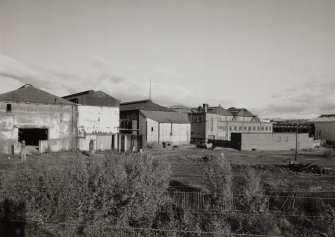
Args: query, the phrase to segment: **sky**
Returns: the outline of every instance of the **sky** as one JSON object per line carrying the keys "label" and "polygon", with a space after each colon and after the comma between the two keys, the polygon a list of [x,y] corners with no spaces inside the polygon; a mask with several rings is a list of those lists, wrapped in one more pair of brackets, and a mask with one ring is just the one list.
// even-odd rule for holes
{"label": "sky", "polygon": [[149,98],[150,78],[152,82],[151,99],[163,105],[170,106],[178,104],[195,107],[205,103],[215,106],[220,105],[225,108],[232,107],[244,107],[264,118],[312,118],[324,113],[335,113],[335,0],[176,0],[56,0],[0,0],[0,94],[15,89],[27,83],[60,96],[92,89],[101,90],[124,102]]}

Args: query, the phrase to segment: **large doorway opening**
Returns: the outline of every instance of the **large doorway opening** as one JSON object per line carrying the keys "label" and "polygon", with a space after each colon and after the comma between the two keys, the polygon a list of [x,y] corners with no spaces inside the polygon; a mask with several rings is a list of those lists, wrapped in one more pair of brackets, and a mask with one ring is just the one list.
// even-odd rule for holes
{"label": "large doorway opening", "polygon": [[19,128],[18,133],[19,142],[21,142],[24,140],[26,145],[37,146],[39,145],[39,141],[42,140],[48,140],[48,129],[32,128]]}

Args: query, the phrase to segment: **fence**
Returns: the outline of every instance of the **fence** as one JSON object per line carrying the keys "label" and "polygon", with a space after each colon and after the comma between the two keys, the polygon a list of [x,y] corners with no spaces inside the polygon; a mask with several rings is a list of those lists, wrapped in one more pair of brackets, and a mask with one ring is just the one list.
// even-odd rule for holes
{"label": "fence", "polygon": [[[268,210],[271,211],[278,212],[277,211],[285,213],[294,210],[310,210],[315,208],[316,210],[327,205],[335,208],[335,192],[320,192],[316,193],[310,192],[300,192],[296,193],[292,193],[289,195],[260,195],[252,196],[252,198],[262,198]],[[186,192],[172,191],[169,193],[175,207],[188,211],[192,210],[200,211],[204,210],[209,211],[221,211],[225,208],[221,204],[217,204],[216,200],[221,197],[227,199],[230,209],[226,211],[244,211],[245,205],[246,195],[242,194],[226,194],[195,192]]]}

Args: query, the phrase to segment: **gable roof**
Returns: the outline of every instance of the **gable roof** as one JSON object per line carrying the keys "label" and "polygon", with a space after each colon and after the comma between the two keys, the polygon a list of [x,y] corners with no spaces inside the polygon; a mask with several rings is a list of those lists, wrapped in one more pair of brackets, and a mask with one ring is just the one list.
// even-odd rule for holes
{"label": "gable roof", "polygon": [[250,117],[254,117],[254,116],[251,112],[244,108],[240,108],[230,107],[232,108],[228,108],[228,111],[234,115],[235,116]]}
{"label": "gable roof", "polygon": [[328,114],[326,115],[322,115],[314,119],[309,120],[309,122],[335,122],[335,114]]}
{"label": "gable roof", "polygon": [[229,112],[229,111],[225,109],[220,106],[216,107],[209,107],[207,108],[207,112],[210,113],[218,114],[224,116],[233,116],[233,114]]}
{"label": "gable roof", "polygon": [[136,101],[121,103],[120,106],[120,111],[134,111],[138,110],[155,111],[172,112],[176,112],[173,110],[155,103],[150,100],[139,100],[141,101]]}
{"label": "gable roof", "polygon": [[185,124],[189,124],[190,122],[184,117],[180,114],[176,112],[155,111],[152,111],[140,110],[141,113],[147,118],[151,119],[160,123],[170,123]]}
{"label": "gable roof", "polygon": [[102,91],[98,91],[88,90],[89,91],[85,91],[61,97],[68,100],[74,99],[78,99],[78,104],[86,105],[99,106],[115,106],[119,107],[120,103],[120,101]]}
{"label": "gable roof", "polygon": [[42,104],[60,104],[71,105],[75,105],[75,104],[67,100],[61,98],[55,95],[51,94],[47,92],[34,87],[30,84],[26,84],[18,89],[0,95],[0,101],[19,102],[39,103]]}

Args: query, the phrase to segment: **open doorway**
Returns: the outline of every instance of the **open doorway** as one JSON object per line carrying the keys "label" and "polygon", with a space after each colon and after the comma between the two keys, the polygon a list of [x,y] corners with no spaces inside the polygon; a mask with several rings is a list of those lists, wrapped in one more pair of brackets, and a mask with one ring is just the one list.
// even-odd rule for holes
{"label": "open doorway", "polygon": [[26,145],[37,146],[39,145],[39,141],[42,140],[48,140],[48,129],[32,128],[19,128],[18,133],[18,138],[19,142],[22,142],[24,140]]}

